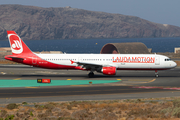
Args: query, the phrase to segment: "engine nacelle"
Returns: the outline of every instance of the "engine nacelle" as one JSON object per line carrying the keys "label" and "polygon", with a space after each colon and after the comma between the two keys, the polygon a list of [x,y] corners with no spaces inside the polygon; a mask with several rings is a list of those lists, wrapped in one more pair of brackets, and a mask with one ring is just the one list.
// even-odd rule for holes
{"label": "engine nacelle", "polygon": [[115,75],[116,73],[116,67],[102,67],[101,72],[106,75]]}

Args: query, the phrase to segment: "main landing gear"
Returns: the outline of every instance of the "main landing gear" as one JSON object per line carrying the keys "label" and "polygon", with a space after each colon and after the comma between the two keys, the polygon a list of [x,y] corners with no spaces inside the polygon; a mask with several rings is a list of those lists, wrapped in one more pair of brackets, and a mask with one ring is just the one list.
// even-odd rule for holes
{"label": "main landing gear", "polygon": [[89,79],[90,78],[94,77],[94,73],[92,72],[91,71],[88,75]]}
{"label": "main landing gear", "polygon": [[158,72],[159,71],[155,70],[155,77],[158,77]]}

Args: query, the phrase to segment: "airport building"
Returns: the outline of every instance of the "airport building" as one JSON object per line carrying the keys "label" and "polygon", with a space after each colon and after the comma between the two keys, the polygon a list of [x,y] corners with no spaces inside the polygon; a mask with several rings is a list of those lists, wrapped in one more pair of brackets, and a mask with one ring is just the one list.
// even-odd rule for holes
{"label": "airport building", "polygon": [[129,42],[127,43],[108,43],[102,47],[101,51],[99,52],[102,54],[150,54],[152,50],[153,49],[148,49],[146,45],[144,43],[138,42]]}
{"label": "airport building", "polygon": [[180,48],[174,48],[174,53],[177,53],[175,54],[180,53]]}

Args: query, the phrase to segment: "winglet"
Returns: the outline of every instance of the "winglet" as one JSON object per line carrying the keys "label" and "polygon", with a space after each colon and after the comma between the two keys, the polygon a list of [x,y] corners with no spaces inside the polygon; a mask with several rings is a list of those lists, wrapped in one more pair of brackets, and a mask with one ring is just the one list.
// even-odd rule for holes
{"label": "winglet", "polygon": [[16,34],[15,31],[7,31],[7,34]]}

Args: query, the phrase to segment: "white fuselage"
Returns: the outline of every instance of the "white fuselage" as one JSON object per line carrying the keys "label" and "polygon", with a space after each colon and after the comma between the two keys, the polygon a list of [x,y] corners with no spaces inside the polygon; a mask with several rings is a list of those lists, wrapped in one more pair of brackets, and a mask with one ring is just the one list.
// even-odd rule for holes
{"label": "white fuselage", "polygon": [[[51,63],[68,66],[75,66],[79,65],[76,63],[78,62],[86,64],[99,65],[104,67],[104,66],[108,67],[109,66],[113,66],[117,68],[118,69],[143,69],[151,70],[151,69],[155,70],[168,69],[172,68],[176,66],[176,64],[173,60],[172,62],[168,57],[162,55],[152,54],[35,54],[38,56],[42,59]],[[71,60],[75,62],[72,65]]]}

